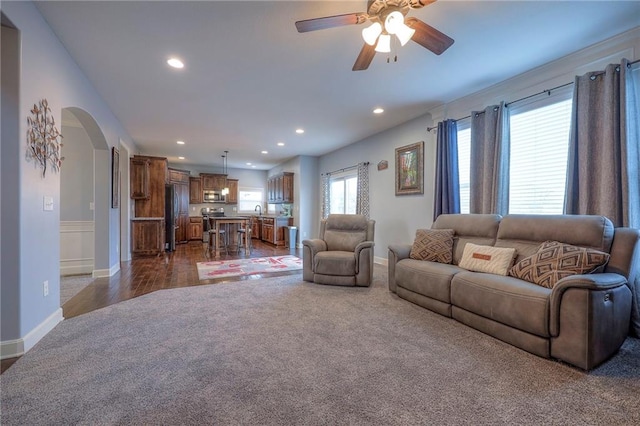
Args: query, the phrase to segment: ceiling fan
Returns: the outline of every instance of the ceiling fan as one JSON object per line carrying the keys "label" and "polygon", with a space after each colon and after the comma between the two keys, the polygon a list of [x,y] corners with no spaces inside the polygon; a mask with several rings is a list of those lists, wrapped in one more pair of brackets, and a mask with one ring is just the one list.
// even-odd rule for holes
{"label": "ceiling fan", "polygon": [[367,13],[361,12],[338,15],[298,21],[294,24],[300,33],[348,25],[362,24],[368,20],[372,22],[371,26],[363,29],[362,33],[365,43],[356,60],[352,69],[353,71],[366,70],[369,66],[377,52],[386,53],[390,52],[391,35],[395,34],[403,46],[411,39],[439,56],[454,43],[453,39],[415,17],[405,17],[410,9],[418,9],[435,2],[437,0],[368,0],[367,7]]}

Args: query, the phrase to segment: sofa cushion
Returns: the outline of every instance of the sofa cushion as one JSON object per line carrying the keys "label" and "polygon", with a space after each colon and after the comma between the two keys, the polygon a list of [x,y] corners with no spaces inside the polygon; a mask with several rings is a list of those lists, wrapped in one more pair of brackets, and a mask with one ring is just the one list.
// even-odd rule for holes
{"label": "sofa cushion", "polygon": [[436,262],[441,263],[450,264],[452,261],[453,237],[455,232],[451,229],[440,229],[436,230],[424,229],[418,229],[414,240],[410,254],[411,259]]}
{"label": "sofa cushion", "polygon": [[551,290],[513,277],[464,271],[454,275],[451,284],[451,304],[465,310],[526,332],[543,337],[549,337],[550,294]]}
{"label": "sofa cushion", "polygon": [[455,233],[453,245],[453,257],[452,264],[458,265],[462,257],[464,247],[466,243],[470,242],[475,244],[493,246],[495,243],[501,216],[493,214],[440,214],[432,225],[431,229],[453,229]]}
{"label": "sofa cushion", "polygon": [[314,258],[314,266],[313,270],[315,274],[351,276],[356,274],[356,260],[354,252],[340,251],[324,251],[316,254]]}
{"label": "sofa cushion", "polygon": [[510,275],[548,288],[553,288],[560,279],[573,275],[591,273],[608,262],[610,255],[601,251],[575,246],[554,241],[545,241],[539,248],[535,254],[523,259],[511,268]]}
{"label": "sofa cushion", "polygon": [[460,267],[471,271],[491,273],[504,276],[508,275],[509,270],[513,264],[516,252],[514,248],[500,248],[489,246],[485,246],[467,243],[464,249],[462,258],[459,264]]}
{"label": "sofa cushion", "polygon": [[450,303],[450,285],[452,276],[464,270],[456,266],[434,262],[428,262],[411,259],[404,259],[396,264],[395,273],[395,279],[398,286],[405,288],[421,295],[435,299],[446,303]]}

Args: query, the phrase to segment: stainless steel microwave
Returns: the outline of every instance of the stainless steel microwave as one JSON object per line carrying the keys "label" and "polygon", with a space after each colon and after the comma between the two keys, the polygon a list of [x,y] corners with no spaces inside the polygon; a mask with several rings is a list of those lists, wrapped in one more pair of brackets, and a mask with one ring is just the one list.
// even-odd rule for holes
{"label": "stainless steel microwave", "polygon": [[203,193],[203,202],[208,203],[224,203],[226,200],[225,194],[224,196],[221,191],[209,190],[204,190]]}

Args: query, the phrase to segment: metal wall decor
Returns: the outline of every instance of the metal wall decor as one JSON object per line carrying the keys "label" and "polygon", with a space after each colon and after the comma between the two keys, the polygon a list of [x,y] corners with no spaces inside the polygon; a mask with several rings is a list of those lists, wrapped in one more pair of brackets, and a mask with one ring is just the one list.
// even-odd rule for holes
{"label": "metal wall decor", "polygon": [[42,177],[45,178],[48,163],[54,171],[59,171],[64,157],[60,157],[62,144],[60,141],[63,137],[55,126],[55,123],[53,115],[46,99],[42,99],[38,105],[34,104],[31,112],[31,116],[27,118],[28,129],[27,130],[28,157],[36,160],[42,168]]}

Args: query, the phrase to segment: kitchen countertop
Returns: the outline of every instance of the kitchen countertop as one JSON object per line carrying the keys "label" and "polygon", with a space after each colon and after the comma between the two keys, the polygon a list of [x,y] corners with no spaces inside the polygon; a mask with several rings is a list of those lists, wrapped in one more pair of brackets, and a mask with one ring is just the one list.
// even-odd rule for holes
{"label": "kitchen countertop", "polygon": [[130,219],[133,221],[152,221],[165,220],[165,218],[163,217],[137,217]]}

